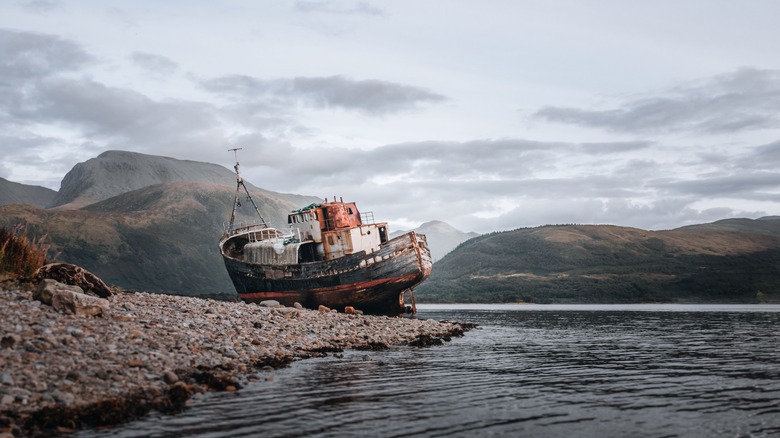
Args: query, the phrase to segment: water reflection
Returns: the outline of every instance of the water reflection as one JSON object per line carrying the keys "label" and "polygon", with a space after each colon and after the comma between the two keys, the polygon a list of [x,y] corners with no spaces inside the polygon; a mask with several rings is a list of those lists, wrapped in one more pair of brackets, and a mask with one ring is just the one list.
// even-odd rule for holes
{"label": "water reflection", "polygon": [[780,318],[779,312],[675,310],[671,311],[601,310],[520,310],[502,308],[475,310],[430,309],[420,312],[422,317],[476,322],[481,328],[442,346],[422,349],[406,348],[377,352],[355,352],[302,362],[270,374],[273,379],[252,384],[237,393],[210,394],[200,398],[189,410],[176,416],[152,417],[112,430],[82,432],[81,436],[401,436],[571,435],[580,436],[760,436],[780,433],[780,339],[776,331]]}

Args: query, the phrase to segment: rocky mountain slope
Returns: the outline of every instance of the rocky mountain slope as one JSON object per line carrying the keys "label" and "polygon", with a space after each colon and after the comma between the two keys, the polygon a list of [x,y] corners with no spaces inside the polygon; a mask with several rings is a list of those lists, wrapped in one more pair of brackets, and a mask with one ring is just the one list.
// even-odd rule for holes
{"label": "rocky mountain slope", "polygon": [[0,177],[0,205],[25,203],[37,206],[42,208],[50,204],[57,194],[57,192],[53,190],[44,187],[27,185],[13,182]]}
{"label": "rocky mountain slope", "polygon": [[528,302],[551,303],[712,302],[735,303],[780,302],[780,217],[768,217],[759,219],[731,219],[712,223],[656,232],[616,226],[548,226],[488,234],[469,240],[435,264],[432,274],[416,291],[419,302]]}
{"label": "rocky mountain slope", "polygon": [[412,230],[396,231],[391,233],[392,238],[410,231],[415,231],[426,235],[427,240],[434,262],[440,260],[448,253],[454,249],[463,242],[479,235],[478,233],[467,233],[457,229],[445,222],[436,220],[427,222]]}
{"label": "rocky mountain slope", "polygon": [[[216,164],[171,158],[124,151],[106,151],[97,157],[75,165],[64,177],[59,191],[49,206],[59,208],[78,208],[125,193],[149,186],[174,182],[185,182],[223,185],[235,187],[235,176],[234,172]],[[255,190],[279,197],[294,197],[298,195],[284,195],[267,191],[251,186]]]}

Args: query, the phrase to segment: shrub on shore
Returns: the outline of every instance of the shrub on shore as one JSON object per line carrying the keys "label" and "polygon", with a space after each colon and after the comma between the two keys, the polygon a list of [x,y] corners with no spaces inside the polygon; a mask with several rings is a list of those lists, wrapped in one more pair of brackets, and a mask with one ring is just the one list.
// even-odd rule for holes
{"label": "shrub on shore", "polygon": [[11,228],[4,228],[0,229],[0,274],[5,273],[11,273],[23,279],[31,279],[39,268],[45,264],[46,260],[46,254],[50,246],[44,242],[46,235],[44,235],[39,238],[28,238],[26,225],[19,224]]}

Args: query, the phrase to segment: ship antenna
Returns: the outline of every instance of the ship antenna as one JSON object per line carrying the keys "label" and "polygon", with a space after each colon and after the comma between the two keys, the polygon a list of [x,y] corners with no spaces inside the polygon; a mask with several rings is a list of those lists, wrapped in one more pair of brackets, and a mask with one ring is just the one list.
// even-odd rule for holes
{"label": "ship antenna", "polygon": [[240,166],[237,154],[243,148],[235,148],[227,150],[234,152],[236,163],[234,166],[237,184],[233,207],[231,214],[228,232],[233,232],[237,207],[240,207],[239,194],[242,186],[248,198],[252,204],[257,214],[260,219],[260,223],[264,229],[268,227],[255,202],[251,196],[240,174]]}

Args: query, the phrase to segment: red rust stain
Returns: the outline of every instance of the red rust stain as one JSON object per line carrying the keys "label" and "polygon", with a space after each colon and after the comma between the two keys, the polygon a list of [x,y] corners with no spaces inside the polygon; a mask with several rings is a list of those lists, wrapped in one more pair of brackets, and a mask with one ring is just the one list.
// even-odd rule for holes
{"label": "red rust stain", "polygon": [[[306,292],[317,294],[324,294],[341,293],[363,289],[368,289],[387,284],[411,281],[420,274],[411,274],[404,276],[396,277],[388,279],[381,279],[331,287],[318,288],[306,290]],[[240,294],[242,299],[273,298],[275,297],[282,298],[292,295],[300,295],[301,290],[290,290],[286,291],[258,292],[244,293]]]}

